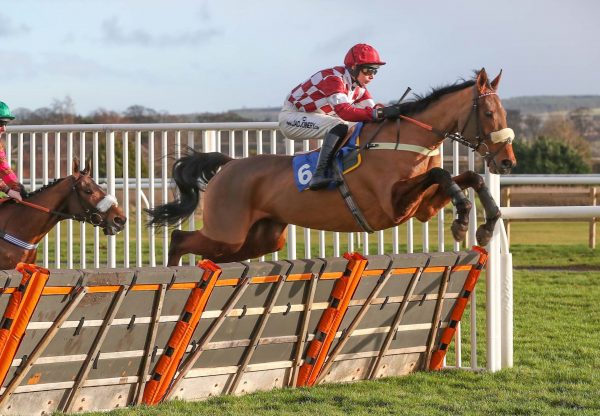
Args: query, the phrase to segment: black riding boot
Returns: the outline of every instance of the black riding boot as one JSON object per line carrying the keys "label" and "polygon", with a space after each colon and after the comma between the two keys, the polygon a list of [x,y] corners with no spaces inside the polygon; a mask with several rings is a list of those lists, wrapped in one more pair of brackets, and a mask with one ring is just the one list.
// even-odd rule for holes
{"label": "black riding boot", "polygon": [[312,190],[316,190],[327,187],[333,179],[331,173],[331,163],[335,154],[334,150],[340,138],[339,136],[331,132],[329,132],[325,137],[319,155],[315,172],[309,184],[309,188]]}

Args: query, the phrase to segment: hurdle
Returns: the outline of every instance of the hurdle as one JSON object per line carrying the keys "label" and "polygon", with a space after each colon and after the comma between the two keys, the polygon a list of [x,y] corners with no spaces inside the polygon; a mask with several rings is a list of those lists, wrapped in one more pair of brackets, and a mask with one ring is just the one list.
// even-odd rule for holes
{"label": "hurdle", "polygon": [[224,394],[238,395],[269,389],[374,379],[443,368],[444,358],[487,257],[487,251],[477,246],[468,251],[364,256],[359,253],[346,253],[343,257],[259,262],[221,263],[201,261],[197,266],[56,270],[21,264],[16,271],[0,272],[0,311],[4,311],[0,334],[0,414],[38,415],[57,411],[74,412],[115,409],[142,403],[153,405],[170,399],[197,400]]}

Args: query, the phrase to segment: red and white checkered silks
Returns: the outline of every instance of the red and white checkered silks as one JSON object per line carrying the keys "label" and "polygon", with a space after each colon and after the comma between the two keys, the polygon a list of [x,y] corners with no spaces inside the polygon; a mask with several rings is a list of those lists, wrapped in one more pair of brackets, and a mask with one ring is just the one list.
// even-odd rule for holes
{"label": "red and white checkered silks", "polygon": [[0,141],[0,190],[5,192],[11,189],[19,189],[19,183],[17,177],[11,168],[7,161],[4,145]]}
{"label": "red and white checkered silks", "polygon": [[343,65],[317,72],[306,81],[300,84],[288,95],[286,102],[292,104],[298,111],[310,113],[320,113],[339,117],[348,121],[363,121],[372,120],[372,109],[375,104],[369,92],[364,88],[353,84],[349,71]]}

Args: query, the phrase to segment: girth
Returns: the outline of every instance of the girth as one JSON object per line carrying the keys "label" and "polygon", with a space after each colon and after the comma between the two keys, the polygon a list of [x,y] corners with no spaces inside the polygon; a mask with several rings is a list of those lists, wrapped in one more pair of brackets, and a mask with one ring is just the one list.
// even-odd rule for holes
{"label": "girth", "polygon": [[33,250],[37,249],[38,245],[39,244],[34,244],[23,241],[16,237],[12,235],[7,233],[3,230],[0,230],[0,238],[18,247],[28,250]]}

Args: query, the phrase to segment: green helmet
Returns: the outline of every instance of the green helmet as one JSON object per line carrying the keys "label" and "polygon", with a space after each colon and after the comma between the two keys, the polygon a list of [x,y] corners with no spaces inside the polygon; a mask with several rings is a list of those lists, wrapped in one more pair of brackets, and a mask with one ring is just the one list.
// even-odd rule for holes
{"label": "green helmet", "polygon": [[16,118],[12,115],[12,114],[8,105],[3,102],[0,101],[0,119],[5,119],[12,120]]}

